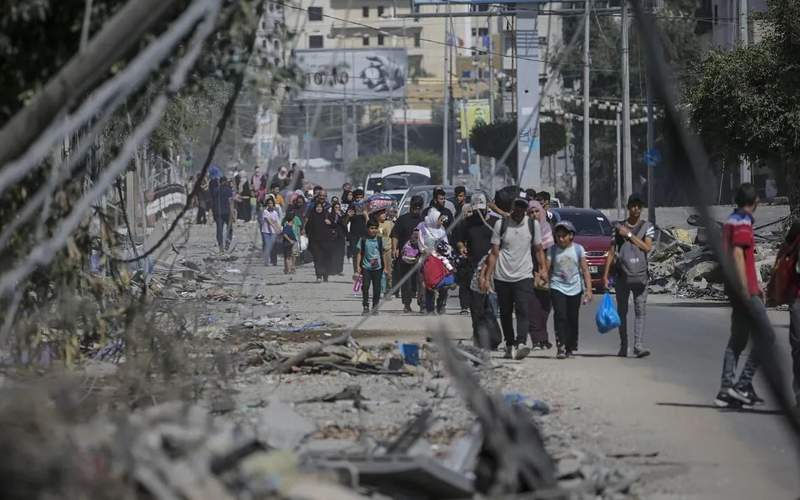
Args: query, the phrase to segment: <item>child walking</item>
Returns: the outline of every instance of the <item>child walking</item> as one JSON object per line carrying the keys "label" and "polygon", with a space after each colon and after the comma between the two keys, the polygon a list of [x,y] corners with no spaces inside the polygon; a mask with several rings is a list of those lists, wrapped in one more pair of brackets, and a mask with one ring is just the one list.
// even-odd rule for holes
{"label": "child walking", "polygon": [[295,274],[295,258],[299,251],[299,245],[296,233],[295,232],[295,219],[297,218],[292,212],[284,218],[282,226],[283,256],[284,254],[284,274]]}
{"label": "child walking", "polygon": [[592,300],[591,278],[583,246],[573,242],[576,231],[574,225],[568,221],[561,221],[555,225],[555,244],[549,251],[550,265],[550,287],[557,343],[557,359],[569,358],[578,347],[579,325],[579,312],[581,303],[586,304]]}
{"label": "child walking", "polygon": [[384,269],[384,262],[382,238],[378,237],[379,224],[377,220],[370,220],[367,225],[367,236],[359,241],[356,248],[355,269],[356,275],[354,279],[361,275],[363,282],[362,287],[363,309],[363,315],[370,315],[369,298],[370,287],[373,291],[372,304],[372,314],[377,314],[381,293],[381,288]]}

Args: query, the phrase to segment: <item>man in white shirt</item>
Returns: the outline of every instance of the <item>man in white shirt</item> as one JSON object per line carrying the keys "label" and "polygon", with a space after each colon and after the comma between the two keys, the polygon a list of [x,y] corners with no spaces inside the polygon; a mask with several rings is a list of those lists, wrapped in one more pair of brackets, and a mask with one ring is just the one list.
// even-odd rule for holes
{"label": "man in white shirt", "polygon": [[[528,203],[524,198],[518,198],[513,203],[510,216],[495,222],[492,240],[492,252],[488,260],[489,270],[488,276],[493,276],[495,289],[498,297],[503,334],[506,342],[505,351],[505,358],[524,359],[531,350],[526,345],[528,330],[528,305],[530,297],[534,292],[533,281],[534,276],[533,253],[535,253],[541,278],[547,280],[547,267],[541,240],[541,229],[538,222],[529,218],[526,214]],[[515,335],[514,328],[514,316],[516,316],[517,331]],[[488,289],[488,283],[482,283],[480,287]]]}

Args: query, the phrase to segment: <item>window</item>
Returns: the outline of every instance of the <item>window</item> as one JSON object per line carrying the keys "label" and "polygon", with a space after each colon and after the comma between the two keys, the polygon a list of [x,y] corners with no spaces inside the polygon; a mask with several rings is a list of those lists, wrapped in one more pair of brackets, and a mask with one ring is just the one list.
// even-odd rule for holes
{"label": "window", "polygon": [[365,7],[362,7],[362,17],[364,18],[368,18],[369,16],[369,7]]}
{"label": "window", "polygon": [[383,46],[385,41],[385,38],[383,34],[378,34],[377,39],[377,43],[379,46]]}
{"label": "window", "polygon": [[321,35],[310,35],[308,40],[308,44],[309,48],[323,48],[323,41],[324,37]]}
{"label": "window", "polygon": [[419,48],[421,45],[421,34],[419,33],[415,33],[414,36],[414,47]]}
{"label": "window", "polygon": [[267,43],[268,43],[266,39],[262,40],[262,48],[266,49],[267,47]]}
{"label": "window", "polygon": [[369,46],[370,44],[370,37],[368,36],[363,36],[362,39],[362,45],[365,46]]}
{"label": "window", "polygon": [[488,36],[489,32],[488,28],[478,28],[478,36],[482,37],[484,36]]}
{"label": "window", "polygon": [[384,15],[384,7],[382,6],[378,6],[377,9],[377,13],[378,17],[380,17]]}
{"label": "window", "polygon": [[322,7],[308,7],[308,21],[323,21],[323,11]]}
{"label": "window", "polygon": [[472,28],[471,31],[471,35],[474,36],[472,37],[477,36],[477,30],[476,28]]}

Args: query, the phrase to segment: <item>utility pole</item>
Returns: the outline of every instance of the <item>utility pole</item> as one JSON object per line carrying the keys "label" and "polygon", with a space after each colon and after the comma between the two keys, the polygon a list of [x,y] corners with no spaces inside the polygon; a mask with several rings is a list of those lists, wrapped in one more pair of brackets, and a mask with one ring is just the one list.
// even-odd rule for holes
{"label": "utility pole", "polygon": [[394,111],[392,98],[391,97],[389,101],[388,112],[387,121],[388,121],[387,125],[388,129],[388,152],[391,154],[393,151],[393,111]]}
{"label": "utility pole", "polygon": [[[495,107],[494,84],[495,76],[493,62],[493,46],[492,19],[490,16],[487,20],[488,46],[489,78],[489,105],[490,123],[493,123],[495,119]],[[496,160],[494,157],[490,157],[490,165],[491,169],[490,180],[490,194],[494,194],[494,180],[496,168]],[[480,162],[479,164],[479,175],[480,173]]]}
{"label": "utility pole", "polygon": [[623,3],[622,12],[622,20],[621,24],[622,34],[621,38],[622,42],[622,80],[623,102],[622,118],[623,138],[623,160],[624,198],[627,199],[633,192],[632,171],[631,141],[630,118],[630,96],[629,53],[629,17],[627,0]]}
{"label": "utility pole", "polygon": [[539,112],[541,96],[539,77],[541,73],[540,48],[537,27],[537,10],[517,12],[515,38],[516,60],[516,94],[518,142],[517,146],[518,158],[518,184],[524,188],[541,189],[541,171],[539,135]]}
{"label": "utility pole", "polygon": [[403,127],[404,143],[404,164],[408,164],[409,161],[408,156],[408,125],[407,120],[408,122],[407,111],[408,105],[406,96],[404,97],[403,110],[403,119],[404,123]]}
{"label": "utility pole", "polygon": [[305,110],[305,126],[304,143],[305,163],[304,168],[308,169],[309,164],[310,150],[310,120],[308,106],[304,106]]}
{"label": "utility pole", "polygon": [[616,123],[615,125],[616,129],[616,198],[617,218],[622,219],[622,180],[621,137],[621,109],[617,106]]}
{"label": "utility pole", "polygon": [[584,44],[583,51],[583,176],[583,204],[584,208],[591,208],[590,195],[590,117],[589,115],[590,95],[590,11],[591,7],[590,0],[585,0]]}
{"label": "utility pole", "polygon": [[449,17],[452,10],[449,1],[446,6],[448,17],[444,18],[445,26],[445,37],[446,43],[444,49],[444,75],[443,82],[444,86],[443,127],[443,154],[442,177],[443,184],[448,184],[449,146],[448,136],[449,120],[449,106],[450,102],[449,85],[449,62],[451,38],[449,29],[450,29]]}
{"label": "utility pole", "polygon": [[[749,45],[749,25],[748,0],[739,0],[739,20],[740,42],[741,47],[745,47]],[[743,183],[752,181],[752,177],[748,162],[743,156],[740,160],[740,181]]]}
{"label": "utility pole", "polygon": [[647,71],[646,78],[646,93],[647,115],[647,133],[646,137],[647,149],[646,159],[647,177],[647,189],[648,219],[650,223],[655,224],[656,222],[655,180],[655,171],[657,158],[654,151],[655,145],[655,134],[654,111],[652,89],[652,85],[649,71]]}

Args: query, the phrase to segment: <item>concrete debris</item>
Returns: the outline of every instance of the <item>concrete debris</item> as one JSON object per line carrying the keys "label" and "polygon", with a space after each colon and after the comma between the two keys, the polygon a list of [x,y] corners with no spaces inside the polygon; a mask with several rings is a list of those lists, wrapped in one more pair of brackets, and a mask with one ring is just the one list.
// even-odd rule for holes
{"label": "concrete debris", "polygon": [[271,447],[281,449],[294,449],[300,445],[304,438],[314,432],[316,428],[313,423],[297,414],[289,404],[278,400],[269,400],[265,408],[258,417],[257,424],[257,435],[261,441]]}
{"label": "concrete debris", "polygon": [[[721,269],[710,249],[702,245],[691,245],[686,243],[686,235],[676,231],[661,229],[661,234],[669,234],[670,238],[663,238],[656,243],[656,247],[649,257],[650,271],[649,293],[658,294],[671,294],[677,297],[690,298],[699,298],[715,300],[726,300],[726,296]],[[777,251],[776,242],[758,242],[757,247],[757,261],[756,265],[763,283],[768,282]]]}

